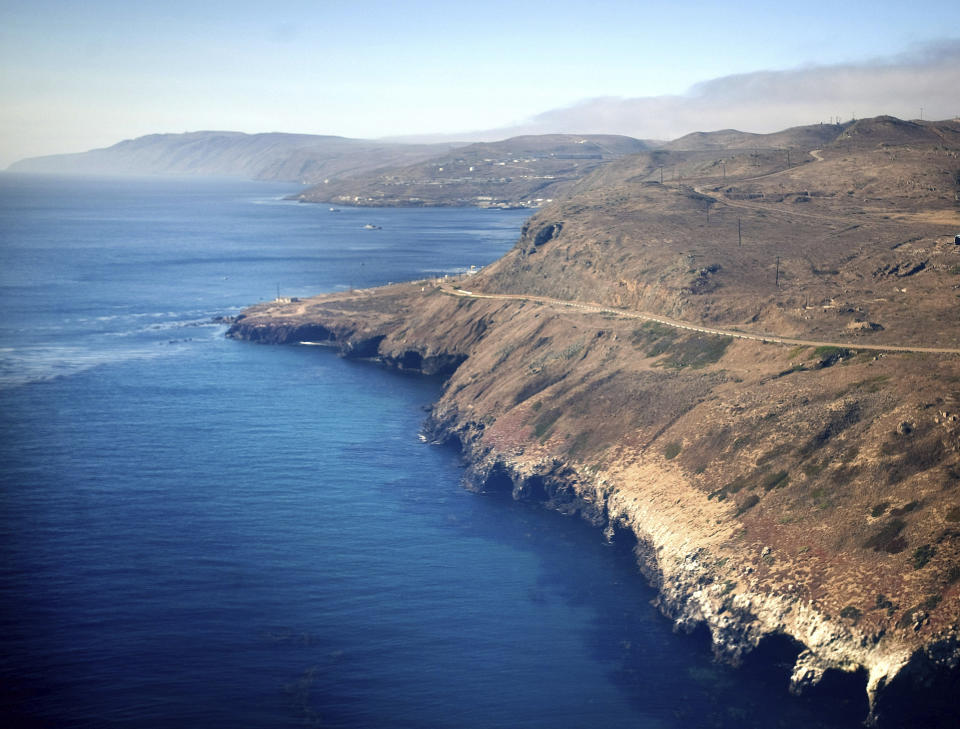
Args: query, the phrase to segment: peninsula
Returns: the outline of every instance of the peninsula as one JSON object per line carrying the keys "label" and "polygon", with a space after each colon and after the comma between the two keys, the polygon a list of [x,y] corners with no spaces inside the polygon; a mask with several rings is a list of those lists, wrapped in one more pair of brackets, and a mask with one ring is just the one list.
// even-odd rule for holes
{"label": "peninsula", "polygon": [[478,143],[453,149],[432,158],[404,166],[392,166],[374,171],[326,181],[311,187],[296,197],[305,202],[319,202],[371,207],[404,207],[471,206],[489,208],[536,208],[563,196],[575,181],[611,161],[649,149],[654,144],[619,135],[577,135],[547,134],[515,137],[492,143]]}
{"label": "peninsula", "polygon": [[446,143],[418,144],[314,135],[277,133],[249,134],[227,131],[203,131],[178,134],[155,134],[127,140],[103,149],[19,160],[8,168],[13,172],[58,174],[216,176],[296,182],[309,186],[293,197],[301,201],[365,207],[408,207],[471,206],[487,208],[535,208],[562,196],[572,183],[610,161],[651,148],[657,144],[617,135],[575,135],[553,134],[520,136],[491,143]]}
{"label": "peninsula", "polygon": [[577,181],[529,219],[516,246],[499,261],[460,281],[437,279],[254,306],[235,319],[228,336],[267,343],[323,342],[352,357],[374,358],[397,368],[446,375],[446,385],[424,428],[429,438],[461,447],[472,489],[501,489],[591,521],[611,540],[631,543],[645,577],[659,590],[659,608],[683,630],[706,624],[718,658],[735,663],[765,640],[786,640],[793,650],[792,691],[804,691],[835,671],[858,675],[869,699],[869,721],[886,726],[948,726],[954,717],[960,649],[960,247],[960,122],[910,122],[881,116],[844,124],[799,127],[768,136],[725,131],[697,135],[610,161]]}

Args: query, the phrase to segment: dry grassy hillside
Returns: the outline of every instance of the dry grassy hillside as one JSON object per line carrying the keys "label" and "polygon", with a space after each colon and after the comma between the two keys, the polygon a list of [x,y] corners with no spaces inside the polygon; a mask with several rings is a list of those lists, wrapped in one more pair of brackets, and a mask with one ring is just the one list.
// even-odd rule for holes
{"label": "dry grassy hillside", "polygon": [[[706,624],[718,655],[734,662],[768,636],[787,636],[797,643],[791,686],[801,691],[832,671],[861,672],[875,717],[891,726],[952,726],[960,644],[960,260],[958,208],[960,127],[956,122],[916,124],[880,117],[839,128],[789,130],[773,137],[807,143],[787,149],[756,147],[646,152],[610,163],[576,184],[570,195],[531,217],[517,246],[498,262],[452,287],[435,281],[322,297],[295,304],[254,306],[232,329],[233,336],[264,341],[325,340],[345,354],[376,357],[396,367],[450,374],[442,397],[433,409],[427,431],[436,439],[457,441],[469,465],[468,480],[476,489],[504,489],[600,524],[611,539],[635,539],[639,565],[660,591],[661,609],[681,627]],[[871,348],[881,344],[953,348],[954,353],[887,352]],[[807,340],[802,344],[736,338],[741,331]],[[682,322],[728,330],[728,336],[691,331]],[[606,310],[571,307],[563,302],[598,302]],[[682,321],[653,323],[648,313]]]}
{"label": "dry grassy hillside", "polygon": [[554,134],[517,137],[492,143],[478,143],[455,149],[424,162],[401,167],[386,165],[375,173],[355,176],[348,180],[331,180],[309,189],[299,196],[302,201],[365,206],[434,206],[537,207],[564,194],[573,182],[612,160],[644,150],[648,146],[639,140],[617,135],[566,135]]}
{"label": "dry grassy hillside", "polygon": [[578,184],[572,196],[541,211],[528,222],[521,245],[482,274],[479,285],[490,291],[531,293],[606,303],[751,330],[834,339],[845,336],[876,342],[957,344],[960,333],[956,326],[960,276],[960,247],[954,245],[954,235],[960,231],[960,124],[953,122],[921,125],[880,118],[851,124],[819,150],[793,148],[789,167],[785,150],[729,151],[722,157],[713,151],[645,153],[612,163]]}

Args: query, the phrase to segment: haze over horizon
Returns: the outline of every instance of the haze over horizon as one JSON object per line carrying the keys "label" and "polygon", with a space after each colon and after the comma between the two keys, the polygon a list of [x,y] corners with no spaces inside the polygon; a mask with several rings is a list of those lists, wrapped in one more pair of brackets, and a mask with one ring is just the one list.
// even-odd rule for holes
{"label": "haze over horizon", "polygon": [[274,131],[376,138],[487,140],[528,133],[614,133],[649,139],[671,139],[690,132],[729,128],[765,133],[796,125],[887,114],[907,118],[944,119],[960,115],[960,38],[945,35],[960,26],[960,6],[940,0],[917,7],[883,0],[868,10],[817,1],[798,7],[775,7],[753,0],[732,8],[683,0],[668,7],[599,0],[588,9],[571,1],[514,5],[498,0],[477,9],[420,0],[402,6],[377,0],[358,6],[294,1],[273,9],[251,2],[134,4],[95,0],[80,6],[48,1],[0,2],[0,169],[24,157],[84,151],[147,134],[217,129],[252,133]]}

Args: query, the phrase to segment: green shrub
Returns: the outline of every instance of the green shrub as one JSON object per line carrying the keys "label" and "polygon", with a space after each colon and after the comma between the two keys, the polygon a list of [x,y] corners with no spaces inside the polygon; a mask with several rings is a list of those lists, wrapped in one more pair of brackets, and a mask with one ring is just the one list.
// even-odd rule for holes
{"label": "green shrub", "polygon": [[672,368],[681,369],[688,367],[699,369],[720,360],[729,345],[733,341],[731,337],[714,335],[696,335],[675,343],[670,349],[665,365]]}
{"label": "green shrub", "polygon": [[671,460],[677,456],[678,456],[682,449],[682,441],[672,441],[665,446],[664,455],[667,460]]}
{"label": "green shrub", "polygon": [[877,596],[875,605],[876,609],[884,609],[890,618],[896,610],[897,606],[883,594],[879,593]]}
{"label": "green shrub", "polygon": [[732,494],[738,493],[738,492],[748,485],[745,477],[741,476],[735,479],[724,487],[724,490]]}
{"label": "green shrub", "polygon": [[534,377],[525,383],[514,397],[514,403],[519,404],[564,379],[566,373],[544,373]]}
{"label": "green shrub", "polygon": [[901,552],[906,548],[907,544],[905,540],[900,536],[900,532],[906,527],[906,523],[903,519],[894,518],[886,524],[876,533],[864,542],[864,548],[871,548],[875,551],[885,551],[889,553],[894,554]]}
{"label": "green shrub", "polygon": [[858,621],[862,615],[862,613],[859,609],[852,605],[848,605],[840,611],[840,617],[851,620],[854,622]]}
{"label": "green shrub", "polygon": [[890,514],[896,517],[904,515],[913,511],[919,506],[919,501],[911,501],[903,506],[896,509],[891,510]]}
{"label": "green shrub", "polygon": [[817,463],[808,463],[803,465],[802,470],[808,478],[814,478],[820,474],[825,468],[825,464],[821,462]]}
{"label": "green shrub", "polygon": [[842,348],[834,346],[824,345],[826,346],[820,346],[815,348],[813,354],[816,357],[826,357],[846,351]]}
{"label": "green shrub", "polygon": [[912,563],[915,570],[918,570],[924,567],[936,553],[936,548],[928,544],[924,544],[915,550],[912,557]]}
{"label": "green shrub", "polygon": [[741,515],[751,508],[758,504],[760,500],[758,495],[754,494],[750,494],[744,498],[736,512],[737,516]]}
{"label": "green shrub", "polygon": [[591,435],[591,431],[586,431],[579,433],[570,445],[568,449],[568,455],[573,457],[579,454],[587,444]]}
{"label": "green shrub", "polygon": [[497,355],[497,359],[493,367],[497,367],[505,362],[516,348],[516,344],[511,344],[505,346],[498,350]]}
{"label": "green shrub", "polygon": [[557,408],[553,408],[544,412],[536,421],[534,425],[534,434],[543,441],[555,423],[563,412]]}
{"label": "green shrub", "polygon": [[779,471],[774,473],[769,474],[762,479],[761,484],[765,491],[769,491],[775,488],[785,485],[789,482],[789,475],[787,471]]}

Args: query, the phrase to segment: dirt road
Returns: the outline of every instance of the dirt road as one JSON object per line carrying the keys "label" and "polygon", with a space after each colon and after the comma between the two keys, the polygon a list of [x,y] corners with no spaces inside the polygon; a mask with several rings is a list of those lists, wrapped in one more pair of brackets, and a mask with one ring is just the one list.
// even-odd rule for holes
{"label": "dirt road", "polygon": [[538,302],[545,304],[575,309],[588,313],[606,314],[626,318],[652,322],[682,330],[727,337],[793,346],[834,347],[870,351],[945,354],[960,355],[960,348],[926,347],[809,340],[792,338],[762,333],[750,333],[732,329],[714,328],[648,313],[608,307],[599,304],[574,302],[546,297],[514,294],[488,294],[456,288],[451,285],[445,285],[440,288],[444,294],[467,298]]}

